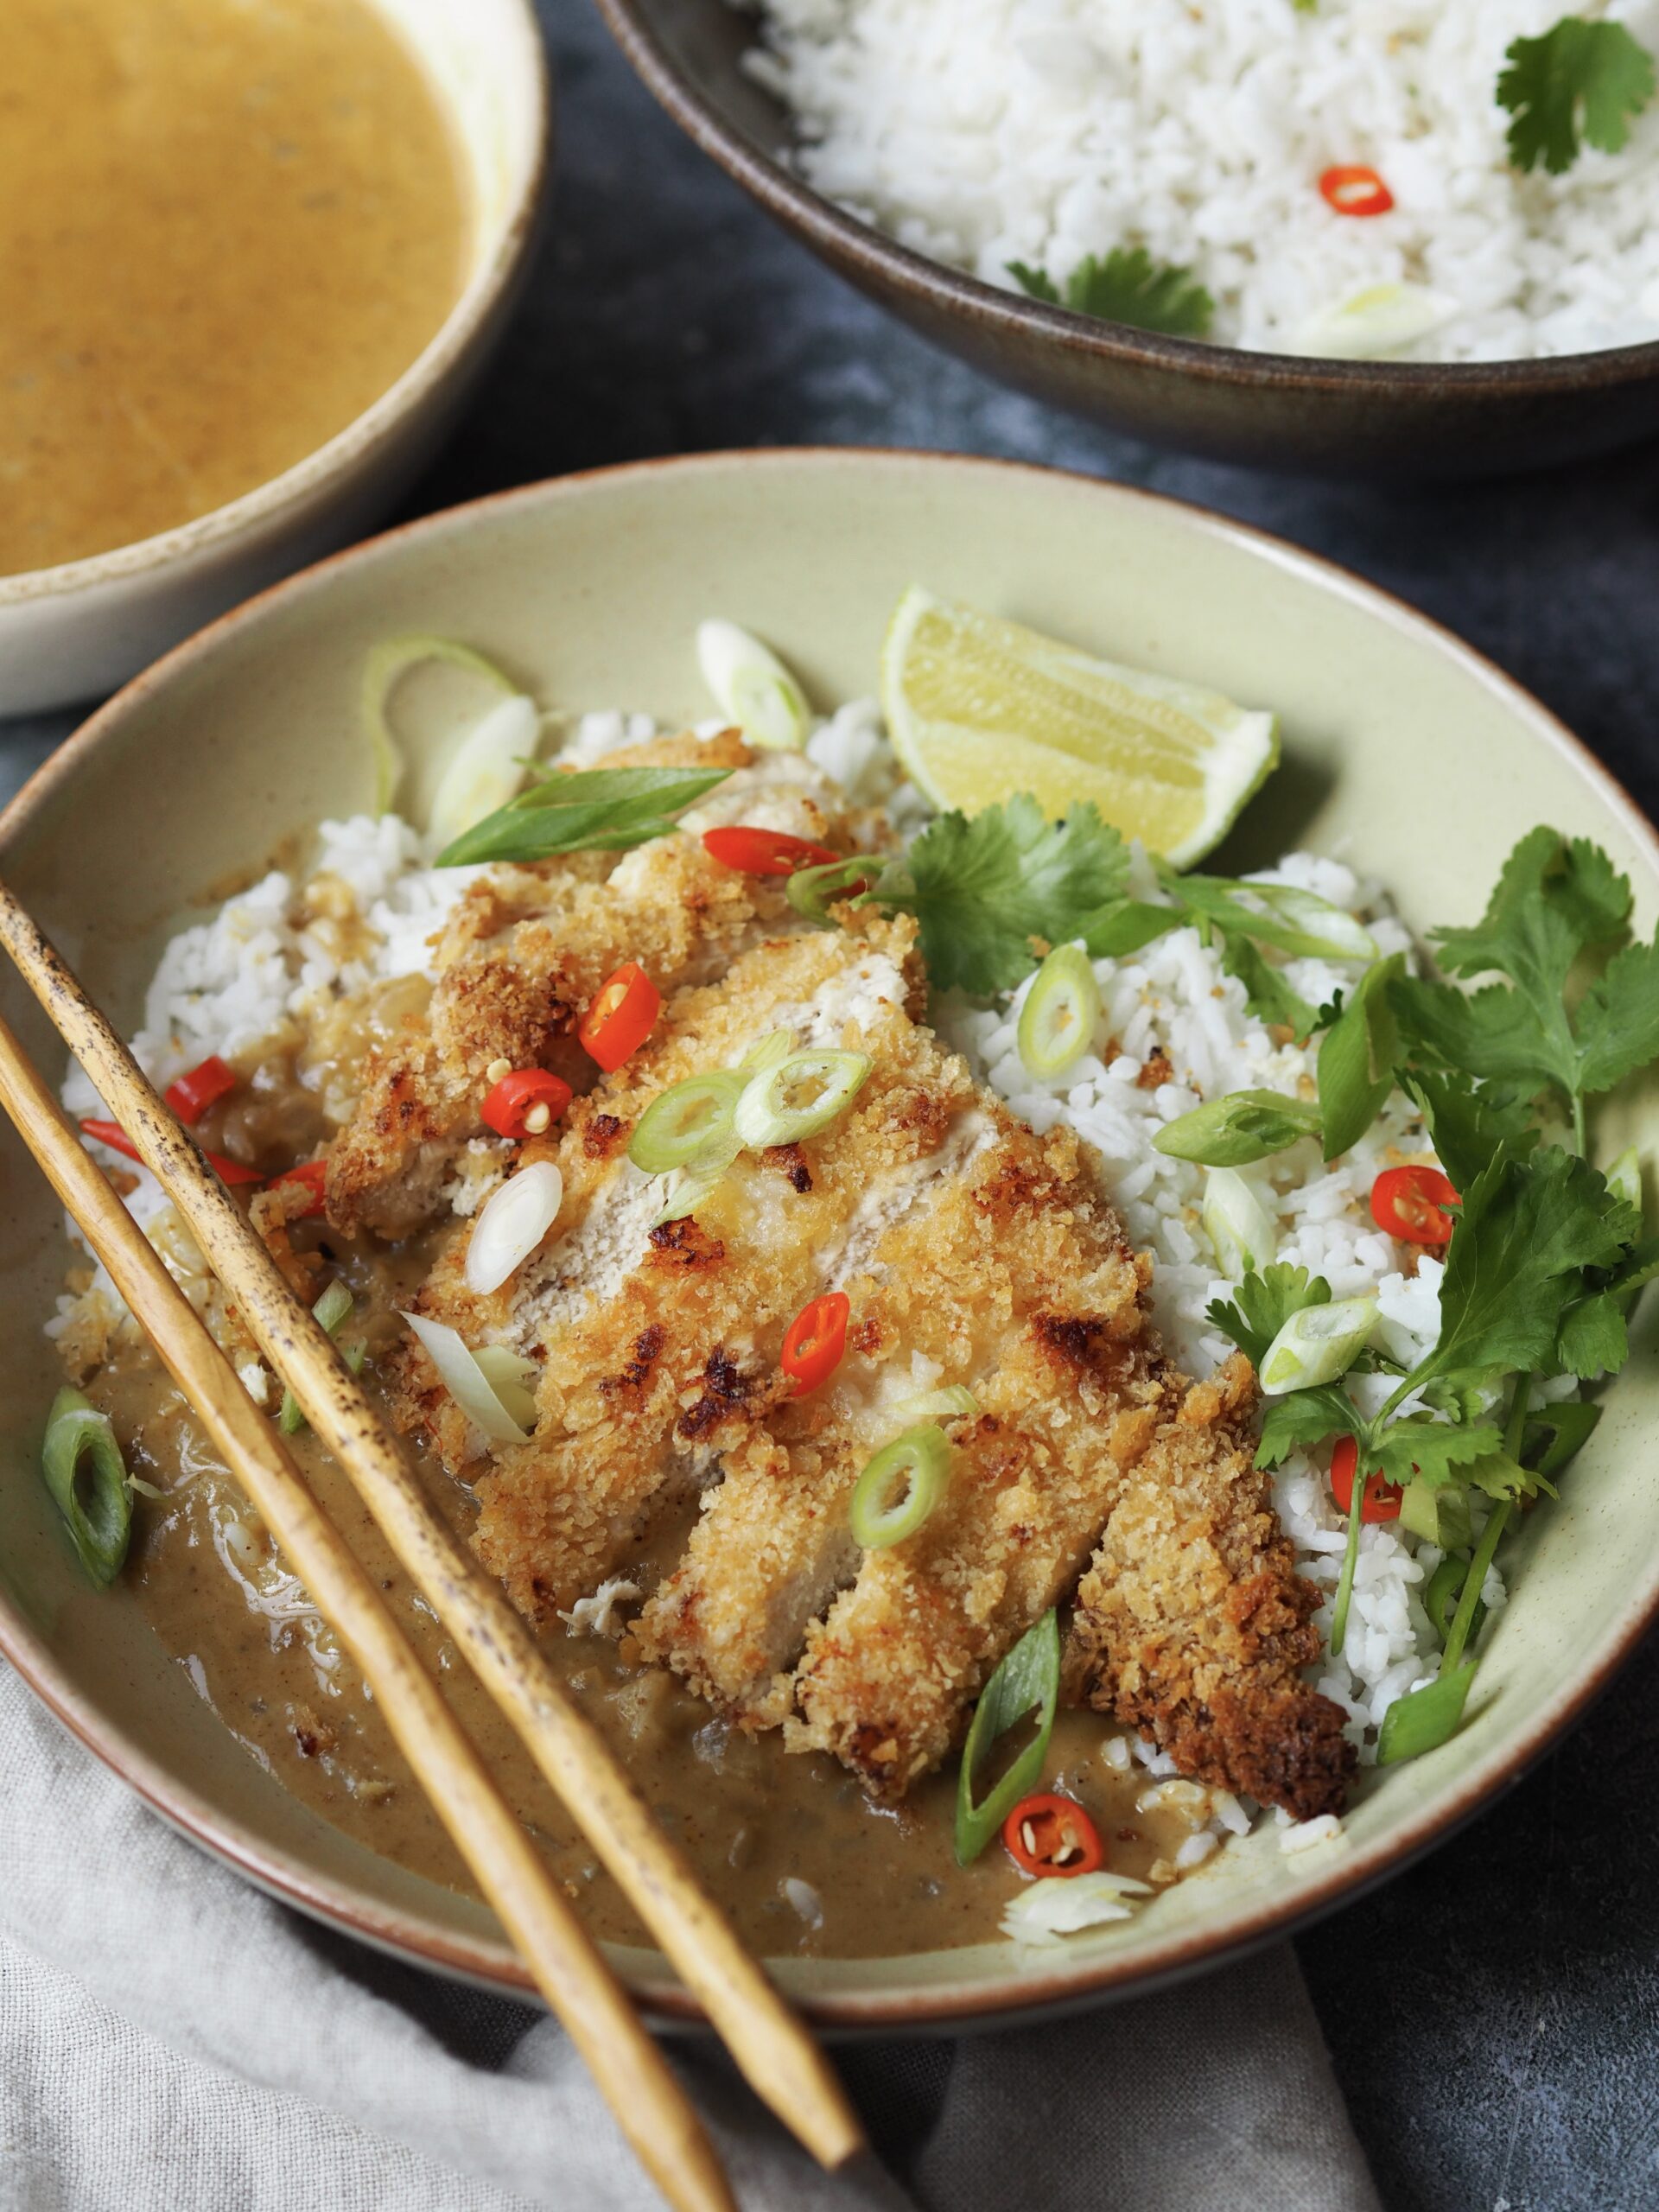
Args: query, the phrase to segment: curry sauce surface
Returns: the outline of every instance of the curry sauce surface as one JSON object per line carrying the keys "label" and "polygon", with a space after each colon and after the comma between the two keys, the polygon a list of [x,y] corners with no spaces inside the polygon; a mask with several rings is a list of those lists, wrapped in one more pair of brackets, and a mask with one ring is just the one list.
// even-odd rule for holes
{"label": "curry sauce surface", "polygon": [[0,42],[0,575],[79,559],[142,539],[212,511],[288,469],[347,425],[397,379],[442,325],[463,283],[470,221],[455,147],[420,67],[366,0],[7,0]]}

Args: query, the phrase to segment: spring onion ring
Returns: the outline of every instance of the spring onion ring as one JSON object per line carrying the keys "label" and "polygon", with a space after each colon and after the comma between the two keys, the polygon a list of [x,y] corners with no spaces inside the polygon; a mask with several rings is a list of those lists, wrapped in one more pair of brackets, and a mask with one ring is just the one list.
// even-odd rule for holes
{"label": "spring onion ring", "polygon": [[628,1158],[646,1173],[660,1174],[687,1166],[720,1147],[732,1133],[735,1109],[749,1080],[741,1071],[718,1069],[695,1075],[671,1086],[652,1101],[635,1127],[628,1148]]}
{"label": "spring onion ring", "polygon": [[433,849],[442,849],[512,800],[524,781],[526,768],[540,741],[540,719],[533,700],[517,692],[494,704],[467,733],[443,772],[430,808],[427,832]]}
{"label": "spring onion ring", "polygon": [[1262,1395],[1271,1396],[1333,1382],[1347,1371],[1370,1337],[1378,1310],[1375,1294],[1306,1306],[1290,1317],[1278,1332],[1262,1360],[1259,1374]]}
{"label": "spring onion ring", "polygon": [[922,1527],[938,1503],[949,1480],[951,1444],[938,1426],[928,1422],[906,1430],[876,1452],[861,1471],[850,1498],[849,1519],[855,1540],[867,1550],[886,1548],[906,1539]]}
{"label": "spring onion ring", "polygon": [[977,1417],[981,1410],[976,1398],[964,1385],[950,1385],[902,1400],[894,1407],[894,1413],[909,1425],[928,1421],[944,1421]]}
{"label": "spring onion ring", "polygon": [[728,1141],[709,1146],[685,1166],[671,1172],[666,1179],[662,1205],[653,1222],[653,1227],[687,1217],[694,1212],[725,1178],[741,1150],[734,1137]]}
{"label": "spring onion ring", "polygon": [[1246,1274],[1263,1268],[1273,1261],[1278,1241],[1275,1226],[1252,1185],[1234,1169],[1221,1167],[1208,1170],[1202,1214],[1203,1226],[1211,1241],[1220,1272],[1231,1281],[1242,1281]]}
{"label": "spring onion ring", "polygon": [[563,1177],[557,1166],[550,1160],[538,1160],[519,1169],[493,1192],[475,1220],[465,1257],[463,1274],[468,1290],[486,1296],[500,1287],[543,1242],[557,1217],[563,1197]]}
{"label": "spring onion ring", "polygon": [[810,717],[800,685],[791,671],[766,645],[737,625],[724,620],[709,620],[699,624],[695,642],[702,677],[721,713],[739,726],[746,741],[765,750],[800,750],[806,743]]}
{"label": "spring onion ring", "polygon": [[[353,1309],[353,1297],[344,1283],[336,1279],[326,1287],[312,1308],[314,1318],[331,1338],[336,1336]],[[303,1431],[308,1424],[292,1391],[285,1387],[278,1417],[278,1427],[282,1433],[293,1436]],[[360,1355],[352,1370],[355,1373],[363,1363]]]}
{"label": "spring onion ring", "polygon": [[457,1406],[489,1441],[505,1444],[528,1441],[527,1428],[514,1419],[473,1352],[453,1327],[405,1311],[402,1316],[419,1340]]}
{"label": "spring onion ring", "polygon": [[1060,1076],[1084,1054],[1091,1041],[1102,1007],[1099,989],[1088,954],[1077,944],[1064,944],[1047,954],[1031,984],[1022,1005],[1017,1028],[1018,1053],[1027,1073],[1046,1082]]}
{"label": "spring onion ring", "polygon": [[434,635],[413,634],[384,640],[371,649],[365,661],[361,690],[361,717],[371,747],[376,780],[375,811],[389,811],[404,769],[403,753],[392,733],[388,715],[392,696],[406,673],[427,661],[440,661],[474,675],[504,698],[516,694],[517,687],[492,663],[467,645]]}
{"label": "spring onion ring", "polygon": [[[41,1465],[46,1485],[62,1516],[74,1549],[91,1580],[99,1588],[107,1588],[123,1566],[130,1543],[131,1502],[125,1465],[110,1421],[79,1392],[67,1386],[58,1391],[51,1408],[42,1446]],[[84,1466],[91,1478],[85,1485],[80,1480]]]}
{"label": "spring onion ring", "polygon": [[[1060,1646],[1056,1614],[1052,1608],[1007,1652],[981,1693],[965,1745],[959,1772],[955,1832],[955,1854],[959,1866],[971,1864],[999,1833],[1010,1809],[1033,1789],[1041,1777],[1058,1703],[1060,1677]],[[997,1739],[1035,1710],[1037,1732],[983,1799],[975,1802],[976,1781]]]}
{"label": "spring onion ring", "polygon": [[[753,1074],[737,1102],[734,1120],[737,1135],[746,1147],[756,1151],[801,1141],[823,1130],[845,1109],[866,1080],[873,1065],[868,1055],[830,1049],[810,1049],[794,1052],[772,1067]],[[800,1091],[810,1095],[797,1103]]]}
{"label": "spring onion ring", "polygon": [[534,1428],[536,1418],[535,1383],[539,1372],[536,1362],[515,1353],[505,1345],[487,1345],[473,1355],[478,1367],[496,1394],[509,1416],[527,1430]]}

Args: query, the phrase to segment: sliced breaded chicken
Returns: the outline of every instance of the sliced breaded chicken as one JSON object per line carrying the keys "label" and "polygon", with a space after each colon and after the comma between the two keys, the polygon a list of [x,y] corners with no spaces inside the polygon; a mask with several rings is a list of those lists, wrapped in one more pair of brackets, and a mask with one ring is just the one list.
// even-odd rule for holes
{"label": "sliced breaded chicken", "polygon": [[625,960],[637,961],[662,991],[719,976],[751,944],[797,922],[779,880],[749,876],[712,861],[695,833],[718,823],[740,821],[791,833],[837,850],[851,850],[877,834],[872,817],[849,810],[835,788],[799,754],[754,755],[732,731],[716,737],[662,739],[607,754],[606,766],[698,766],[734,772],[683,820],[688,835],[658,840],[621,856],[588,855],[487,870],[470,885],[447,923],[438,952],[438,978],[427,1007],[365,1057],[361,1096],[329,1154],[327,1202],[336,1228],[400,1238],[431,1220],[459,1149],[477,1133],[491,1064],[551,1067],[581,1089],[594,1073],[573,1033],[599,985]]}
{"label": "sliced breaded chicken", "polygon": [[1173,1755],[1182,1774],[1248,1794],[1305,1818],[1339,1808],[1357,1762],[1342,1709],[1302,1681],[1301,1669],[1319,1656],[1319,1637],[1310,1623],[1319,1593],[1294,1572],[1294,1553],[1272,1510],[1270,1478],[1254,1465],[1254,1376],[1243,1355],[1235,1355],[1211,1381],[1183,1389],[1173,1419],[1163,1422],[1111,1516],[1099,1552],[1080,1586],[1068,1649],[1068,1673],[1093,1703]]}

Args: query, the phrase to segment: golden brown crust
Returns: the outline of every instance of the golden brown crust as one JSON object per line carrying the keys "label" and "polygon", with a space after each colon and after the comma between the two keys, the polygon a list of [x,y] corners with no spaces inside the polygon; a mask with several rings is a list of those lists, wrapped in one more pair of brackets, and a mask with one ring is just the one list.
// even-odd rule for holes
{"label": "golden brown crust", "polygon": [[1236,1353],[1211,1382],[1190,1386],[1172,1374],[1166,1416],[1114,1512],[1093,1563],[1079,1586],[1068,1650],[1068,1675],[1094,1705],[1173,1755],[1182,1774],[1243,1792],[1305,1818],[1339,1808],[1357,1759],[1341,1708],[1303,1681],[1300,1670],[1319,1656],[1319,1639],[1311,1623],[1319,1594],[1294,1572],[1294,1553],[1271,1508],[1269,1477],[1255,1467],[1251,1424],[1255,1384],[1248,1361]]}

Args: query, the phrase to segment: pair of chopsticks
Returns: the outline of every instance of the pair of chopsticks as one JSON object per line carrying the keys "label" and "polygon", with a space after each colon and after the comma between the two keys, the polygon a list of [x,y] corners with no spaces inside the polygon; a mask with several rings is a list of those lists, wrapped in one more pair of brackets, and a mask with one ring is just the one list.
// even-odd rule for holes
{"label": "pair of chopsticks", "polygon": [[[308,1310],[290,1289],[249,1221],[153,1089],[120,1039],[10,889],[0,883],[0,942],[188,1225],[204,1255],[321,1440],[344,1468],[394,1550],[709,2018],[753,2087],[824,2167],[837,2168],[864,2147],[861,2126],[829,2062],[660,1828],[602,1736],[563,1691],[505,1594],[429,1503],[392,1434]],[[359,1666],[404,1753],[550,2006],[565,2024],[642,2161],[670,2202],[687,2212],[735,2212],[728,2182],[696,2114],[611,1968],[578,1920],[372,1581],[318,1504],[289,1452],[103,1175],[11,1030],[0,1021],[0,1101],[321,1612]]]}

